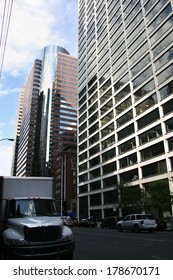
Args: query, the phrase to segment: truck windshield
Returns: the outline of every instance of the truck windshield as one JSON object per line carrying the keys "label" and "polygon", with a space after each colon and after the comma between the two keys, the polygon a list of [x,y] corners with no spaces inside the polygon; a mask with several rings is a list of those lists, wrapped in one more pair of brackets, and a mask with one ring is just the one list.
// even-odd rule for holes
{"label": "truck windshield", "polygon": [[9,210],[9,217],[12,218],[16,218],[28,216],[30,217],[35,216],[56,216],[57,214],[56,208],[54,200],[48,199],[16,199],[10,201]]}

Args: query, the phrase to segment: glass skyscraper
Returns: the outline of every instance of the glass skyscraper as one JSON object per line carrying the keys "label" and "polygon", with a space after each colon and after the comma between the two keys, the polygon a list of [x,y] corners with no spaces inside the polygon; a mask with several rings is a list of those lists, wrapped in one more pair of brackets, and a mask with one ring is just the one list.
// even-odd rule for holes
{"label": "glass skyscraper", "polygon": [[[173,63],[173,0],[165,0],[79,0],[79,58],[78,65],[79,83],[78,138],[78,190],[79,216],[94,216],[103,218],[113,213],[119,213],[120,207],[120,186],[122,185],[130,190],[147,190],[155,182],[173,192]],[[171,209],[170,205],[163,210],[165,215],[171,215]],[[124,211],[135,211],[129,204]]]}
{"label": "glass skyscraper", "polygon": [[20,112],[17,123],[18,127],[14,162],[13,165],[13,175],[20,176],[52,176],[54,179],[54,191],[55,197],[61,205],[65,205],[66,210],[72,211],[76,211],[76,183],[77,173],[76,175],[77,137],[77,58],[70,55],[68,51],[62,47],[55,45],[51,45],[44,48],[41,53],[41,59],[36,59],[25,86],[22,90],[22,98],[20,104]]}

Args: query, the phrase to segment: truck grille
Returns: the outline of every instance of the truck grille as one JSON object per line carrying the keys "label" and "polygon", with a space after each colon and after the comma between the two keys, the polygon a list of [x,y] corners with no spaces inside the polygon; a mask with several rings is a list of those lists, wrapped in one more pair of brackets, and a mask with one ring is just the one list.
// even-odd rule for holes
{"label": "truck grille", "polygon": [[54,241],[60,238],[60,227],[58,226],[45,226],[33,227],[29,227],[25,226],[24,229],[25,239],[31,242],[39,242],[50,241]]}

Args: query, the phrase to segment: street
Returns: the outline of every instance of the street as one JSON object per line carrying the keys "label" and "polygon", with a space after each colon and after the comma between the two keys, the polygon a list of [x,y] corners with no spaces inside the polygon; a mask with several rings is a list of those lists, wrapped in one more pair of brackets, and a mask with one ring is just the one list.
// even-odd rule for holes
{"label": "street", "polygon": [[173,260],[173,231],[156,231],[152,234],[147,232],[141,232],[137,234],[129,231],[119,232],[117,230],[94,228],[85,228],[73,227],[72,230],[74,234],[76,244],[74,256],[74,260]]}

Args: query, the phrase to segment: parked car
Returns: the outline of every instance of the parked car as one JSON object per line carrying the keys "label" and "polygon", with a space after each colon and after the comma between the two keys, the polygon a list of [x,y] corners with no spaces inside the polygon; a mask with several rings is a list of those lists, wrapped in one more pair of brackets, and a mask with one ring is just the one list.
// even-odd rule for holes
{"label": "parked car", "polygon": [[157,228],[155,229],[160,230],[166,230],[167,228],[167,224],[165,220],[163,219],[158,219],[156,220]]}
{"label": "parked car", "polygon": [[84,219],[82,219],[78,221],[76,225],[82,227],[94,227],[92,228],[97,227],[97,223],[94,219],[89,217],[90,218]]}
{"label": "parked car", "polygon": [[127,215],[123,220],[118,222],[117,225],[117,229],[120,231],[126,230],[130,230],[136,232],[136,233],[142,231],[140,230],[144,231],[153,232],[153,230],[157,228],[157,225],[155,220],[152,215],[148,214],[129,214],[131,215]]}
{"label": "parked car", "polygon": [[106,228],[106,227],[111,229],[115,229],[117,225],[117,221],[116,217],[107,217],[101,222],[100,227],[102,228]]}
{"label": "parked car", "polygon": [[64,225],[71,227],[73,226],[73,221],[71,217],[69,216],[63,216],[62,219],[63,219]]}

